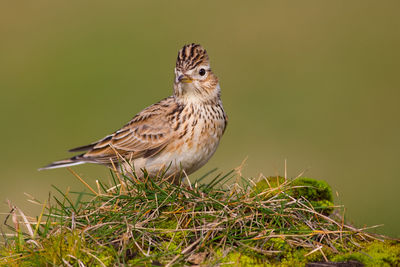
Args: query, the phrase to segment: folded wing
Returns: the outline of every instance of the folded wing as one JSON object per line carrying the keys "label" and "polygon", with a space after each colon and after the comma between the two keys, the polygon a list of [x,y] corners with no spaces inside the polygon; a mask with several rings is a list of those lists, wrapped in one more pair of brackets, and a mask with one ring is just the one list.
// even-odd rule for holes
{"label": "folded wing", "polygon": [[165,148],[175,137],[175,132],[173,126],[173,118],[179,110],[178,104],[174,101],[173,97],[169,97],[147,108],[138,114],[127,124],[119,130],[95,143],[74,149],[70,151],[77,151],[88,150],[86,153],[81,155],[80,158],[85,161],[101,163],[105,164],[109,163],[111,158],[114,162],[118,161],[118,156],[116,152],[120,155],[126,158],[133,159],[141,157],[150,157],[155,155]]}

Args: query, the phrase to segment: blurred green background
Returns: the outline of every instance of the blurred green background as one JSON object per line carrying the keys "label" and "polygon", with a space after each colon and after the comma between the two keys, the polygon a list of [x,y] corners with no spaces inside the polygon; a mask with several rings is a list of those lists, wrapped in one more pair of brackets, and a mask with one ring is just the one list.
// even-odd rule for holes
{"label": "blurred green background", "polygon": [[[199,42],[208,50],[213,68],[220,80],[224,105],[229,117],[229,126],[216,154],[206,166],[192,175],[193,179],[216,167],[225,172],[236,167],[248,156],[244,174],[255,178],[261,173],[267,176],[284,173],[284,159],[288,160],[288,175],[293,177],[306,170],[306,176],[326,180],[338,194],[336,202],[345,205],[348,218],[358,226],[384,224],[377,232],[399,237],[400,169],[400,1],[355,1],[56,1],[2,1],[0,5],[0,113],[1,125],[0,212],[7,212],[6,199],[10,199],[30,215],[38,215],[40,208],[26,201],[24,191],[42,200],[47,199],[52,183],[61,189],[84,190],[83,186],[65,169],[38,172],[36,168],[69,156],[67,149],[94,141],[119,128],[143,108],[171,94],[175,61],[178,50],[186,43]],[[86,165],[73,168],[93,185],[96,179],[108,180],[108,170],[101,166]]]}

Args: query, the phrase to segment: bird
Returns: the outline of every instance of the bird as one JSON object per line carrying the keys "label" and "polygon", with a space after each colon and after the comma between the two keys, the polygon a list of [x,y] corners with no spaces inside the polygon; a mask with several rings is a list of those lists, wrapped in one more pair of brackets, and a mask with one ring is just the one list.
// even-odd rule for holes
{"label": "bird", "polygon": [[191,43],[184,46],[179,50],[174,70],[175,76],[173,87],[173,94],[146,108],[134,116],[130,121],[117,131],[91,144],[71,149],[68,152],[82,152],[70,158],[54,162],[40,169],[42,170],[66,167],[87,163],[101,164],[116,169],[121,173],[133,175],[138,178],[142,178],[146,175],[155,177],[161,173],[166,177],[171,177],[176,182],[183,174],[187,175],[191,174],[207,163],[216,150],[227,126],[228,119],[223,107],[221,97],[221,91],[218,78],[211,69],[207,51],[199,44]]}

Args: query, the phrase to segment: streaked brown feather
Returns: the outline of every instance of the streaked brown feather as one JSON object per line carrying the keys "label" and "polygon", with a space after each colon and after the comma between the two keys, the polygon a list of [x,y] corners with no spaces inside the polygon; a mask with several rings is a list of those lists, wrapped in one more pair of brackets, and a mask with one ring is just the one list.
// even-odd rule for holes
{"label": "streaked brown feather", "polygon": [[117,151],[121,156],[133,159],[143,156],[153,156],[160,152],[168,143],[176,137],[176,131],[173,130],[173,126],[169,117],[175,116],[175,113],[180,111],[176,102],[173,97],[168,97],[153,105],[148,107],[138,114],[127,124],[119,130],[94,144],[82,147],[87,147],[92,148],[81,157],[86,160],[100,162],[109,162],[110,157],[114,161],[119,161],[115,151]]}
{"label": "streaked brown feather", "polygon": [[68,152],[76,152],[87,151],[93,148],[96,144],[94,144],[96,143],[92,144],[81,146],[71,149],[68,150]]}

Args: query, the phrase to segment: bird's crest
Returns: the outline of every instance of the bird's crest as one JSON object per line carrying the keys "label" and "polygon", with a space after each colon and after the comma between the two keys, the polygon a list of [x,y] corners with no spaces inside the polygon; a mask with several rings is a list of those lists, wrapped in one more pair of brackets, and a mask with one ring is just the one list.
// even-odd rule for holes
{"label": "bird's crest", "polygon": [[209,60],[206,50],[200,45],[198,44],[193,43],[191,44],[185,45],[178,53],[178,55],[176,63],[176,68],[179,70],[188,70],[193,69],[202,63],[207,64],[208,64]]}

